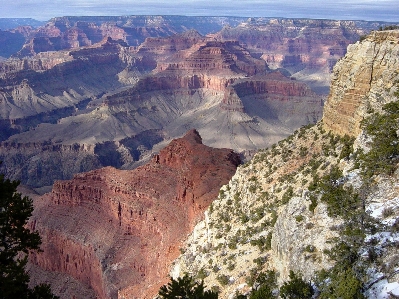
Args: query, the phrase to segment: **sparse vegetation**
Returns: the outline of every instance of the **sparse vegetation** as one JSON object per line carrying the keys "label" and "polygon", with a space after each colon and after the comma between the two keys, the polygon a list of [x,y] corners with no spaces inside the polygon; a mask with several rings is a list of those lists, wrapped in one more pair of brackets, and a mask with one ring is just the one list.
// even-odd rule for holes
{"label": "sparse vegetation", "polygon": [[367,134],[371,136],[372,141],[370,150],[366,153],[361,153],[360,158],[361,162],[360,163],[363,173],[366,178],[370,178],[374,175],[381,173],[391,175],[396,168],[399,154],[399,145],[397,133],[399,129],[399,101],[386,104],[383,108],[384,114],[376,113],[363,120],[362,125]]}

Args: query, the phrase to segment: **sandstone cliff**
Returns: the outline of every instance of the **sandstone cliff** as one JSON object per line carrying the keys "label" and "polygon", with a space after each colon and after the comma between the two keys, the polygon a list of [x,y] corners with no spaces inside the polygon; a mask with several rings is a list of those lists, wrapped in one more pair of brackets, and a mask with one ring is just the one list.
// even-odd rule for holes
{"label": "sandstone cliff", "polygon": [[160,286],[167,281],[169,264],[179,253],[180,245],[198,220],[202,218],[205,210],[217,195],[220,186],[229,180],[240,161],[239,156],[229,149],[213,149],[202,144],[201,138],[197,131],[191,130],[183,138],[174,140],[147,164],[131,171],[122,171],[110,167],[76,175],[71,181],[56,181],[51,192],[36,200],[34,214],[30,222],[32,228],[41,232],[43,253],[31,255],[33,280],[44,279],[35,275],[47,275],[49,281],[53,276],[52,272],[62,273],[67,277],[71,277],[71,284],[67,284],[60,288],[57,280],[51,281],[55,289],[63,298],[80,297],[79,293],[74,293],[77,280],[86,293],[91,288],[97,298],[151,298]]}
{"label": "sandstone cliff", "polygon": [[[254,282],[261,271],[276,270],[278,286],[288,281],[289,272],[293,270],[314,283],[317,270],[333,268],[334,262],[329,255],[332,246],[331,238],[340,236],[340,228],[345,224],[340,217],[333,217],[328,202],[320,201],[320,197],[313,197],[315,187],[334,166],[344,171],[340,181],[333,184],[343,184],[360,192],[366,212],[383,225],[366,234],[363,245],[358,248],[358,265],[367,268],[361,279],[362,291],[367,298],[390,298],[398,295],[397,272],[398,254],[396,244],[398,237],[395,226],[398,221],[398,174],[380,174],[365,178],[363,157],[358,154],[346,155],[347,139],[340,137],[347,133],[355,137],[354,150],[370,151],[372,137],[361,128],[360,120],[380,111],[383,104],[399,100],[397,96],[398,87],[398,31],[373,32],[363,42],[350,46],[348,53],[334,68],[334,79],[322,121],[312,127],[302,128],[290,137],[267,149],[259,151],[250,162],[240,166],[230,182],[221,188],[218,198],[205,213],[205,219],[197,224],[185,243],[184,252],[171,266],[171,275],[176,277],[186,272],[204,281],[209,288],[220,291],[220,298],[233,298],[237,293],[248,295],[259,287]],[[370,251],[378,253],[373,260]],[[393,164],[397,164],[395,157],[390,156]]]}
{"label": "sandstone cliff", "polygon": [[367,33],[370,29],[377,29],[376,24],[348,21],[320,20],[261,18],[251,18],[235,27],[226,27],[217,34],[217,38],[223,40],[229,40],[233,39],[245,44],[250,51],[258,55],[267,62],[271,68],[284,68],[290,71],[293,76],[305,80],[320,92],[328,93],[329,81],[329,74],[337,61],[346,53],[346,49],[348,45],[358,40],[360,35]]}
{"label": "sandstone cliff", "polygon": [[386,31],[380,32],[376,31],[371,34],[364,40],[348,47],[348,52],[344,59],[340,60],[335,68],[331,84],[331,91],[324,110],[323,121],[325,128],[341,135],[347,134],[353,136],[358,136],[360,132],[360,123],[367,111],[371,109],[381,110],[382,105],[386,104],[390,99],[392,88],[396,82],[399,68],[399,59],[398,61],[399,47],[398,40],[399,36],[397,31]]}

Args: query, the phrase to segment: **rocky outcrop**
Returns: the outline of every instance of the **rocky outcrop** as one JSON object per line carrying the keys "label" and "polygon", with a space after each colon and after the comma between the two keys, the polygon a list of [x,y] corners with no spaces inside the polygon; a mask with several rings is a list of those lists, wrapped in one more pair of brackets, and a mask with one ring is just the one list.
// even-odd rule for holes
{"label": "rocky outcrop", "polygon": [[[95,291],[97,298],[152,298],[160,286],[168,280],[168,268],[170,263],[179,253],[180,244],[198,220],[202,218],[205,210],[217,195],[220,187],[230,179],[240,161],[239,156],[229,149],[212,149],[202,144],[202,140],[197,131],[191,130],[181,139],[174,140],[147,164],[131,171],[123,171],[109,167],[77,175],[71,181],[58,181],[54,184],[52,192],[35,201],[35,211],[30,223],[31,227],[39,231],[43,240],[42,253],[31,255],[31,262],[44,270],[65,273]],[[66,299],[76,295],[66,285],[61,296]],[[57,290],[57,280],[52,282]]]}
{"label": "rocky outcrop", "polygon": [[334,69],[333,78],[331,84],[331,91],[325,106],[323,117],[323,121],[325,128],[332,131],[337,134],[342,135],[356,136],[361,132],[360,123],[366,114],[372,109],[380,110],[383,105],[389,97],[391,89],[399,74],[395,70],[399,69],[399,62],[398,58],[399,48],[399,35],[398,31],[375,31],[364,40],[348,47],[348,52],[344,59],[338,62]]}
{"label": "rocky outcrop", "polygon": [[330,74],[334,65],[345,53],[348,45],[358,40],[360,36],[368,32],[372,29],[379,29],[376,23],[368,22],[299,19],[251,18],[235,27],[226,26],[215,37],[220,40],[237,40],[244,45],[252,54],[262,58],[272,69],[285,68],[294,76],[299,79],[304,80],[319,92],[327,95],[330,79]]}
{"label": "rocky outcrop", "polygon": [[[198,223],[185,242],[184,253],[174,262],[170,273],[175,278],[186,273],[199,278],[210,288],[220,290],[220,298],[231,298],[240,294],[247,296],[260,287],[254,280],[261,271],[274,270],[277,274],[277,282],[279,286],[288,281],[290,270],[299,273],[305,281],[315,281],[319,270],[329,271],[334,264],[328,253],[339,232],[347,238],[347,232],[342,233],[345,220],[331,212],[328,200],[324,201],[317,193],[312,193],[316,184],[328,182],[324,176],[333,165],[342,171],[343,177],[333,183],[344,185],[361,197],[365,212],[383,225],[375,231],[365,231],[366,239],[358,251],[357,267],[364,267],[366,274],[359,276],[363,284],[362,289],[366,298],[388,298],[392,293],[397,294],[397,268],[390,267],[393,260],[397,261],[398,255],[396,245],[398,238],[397,230],[393,229],[398,218],[398,170],[391,175],[381,174],[366,178],[361,174],[362,170],[358,165],[362,162],[357,154],[342,159],[341,153],[347,141],[338,137],[347,134],[355,137],[354,150],[361,149],[364,153],[371,148],[370,137],[361,129],[359,120],[354,121],[353,115],[359,114],[360,119],[374,112],[381,112],[381,107],[386,103],[398,100],[398,75],[396,71],[398,60],[398,31],[373,32],[361,43],[350,46],[348,52],[335,69],[333,86],[325,110],[323,120],[315,126],[298,130],[291,136],[264,150],[259,151],[251,161],[239,167],[229,183],[221,188],[218,198],[205,213],[205,219]],[[371,262],[372,257],[367,254],[367,250],[380,250],[377,259],[388,262],[390,266],[382,267],[377,263]],[[327,195],[335,197],[335,190]],[[391,157],[394,164],[396,158]]]}
{"label": "rocky outcrop", "polygon": [[209,41],[202,44],[200,43],[185,52],[183,51],[175,56],[175,61],[159,63],[157,67],[157,71],[174,71],[178,70],[194,72],[210,72],[221,71],[223,75],[229,70],[236,72],[242,72],[248,76],[252,76],[259,73],[263,73],[268,69],[264,61],[252,57],[247,50],[240,45],[238,41],[227,41],[225,42]]}

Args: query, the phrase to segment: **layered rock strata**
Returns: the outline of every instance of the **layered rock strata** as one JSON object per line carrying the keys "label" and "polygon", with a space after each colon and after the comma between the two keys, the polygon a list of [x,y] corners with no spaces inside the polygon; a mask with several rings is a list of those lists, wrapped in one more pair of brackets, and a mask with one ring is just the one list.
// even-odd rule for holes
{"label": "layered rock strata", "polygon": [[323,122],[325,127],[329,130],[341,135],[357,136],[361,132],[360,123],[370,109],[375,109],[380,110],[390,96],[391,89],[397,80],[399,67],[398,52],[399,54],[399,36],[398,31],[375,31],[364,40],[348,47],[348,52],[344,59],[338,62],[334,69],[334,72],[331,84],[331,91],[326,104],[323,115]]}
{"label": "layered rock strata", "polygon": [[[72,181],[56,181],[51,192],[35,201],[35,211],[30,223],[31,228],[39,231],[43,240],[42,253],[31,255],[31,263],[48,272],[55,271],[72,277],[88,288],[92,288],[98,298],[152,298],[160,286],[166,282],[170,263],[179,253],[180,245],[197,221],[203,217],[203,212],[215,198],[221,185],[226,183],[234,173],[237,166],[240,162],[239,156],[229,149],[212,149],[202,144],[201,138],[197,131],[191,130],[181,139],[174,140],[147,164],[131,171],[122,171],[110,167],[76,175]],[[80,295],[71,293],[66,284],[62,298]],[[57,288],[57,281],[50,281]]]}
{"label": "layered rock strata", "polygon": [[[356,137],[353,148],[367,152],[370,146],[370,138],[361,128],[360,120],[374,112],[380,112],[384,104],[398,100],[398,30],[371,33],[363,42],[350,46],[347,54],[334,69],[335,78],[322,121],[310,128],[302,128],[290,137],[267,149],[259,151],[251,161],[239,167],[228,184],[222,187],[218,198],[205,213],[205,219],[197,224],[185,243],[184,252],[173,264],[170,274],[175,278],[186,273],[202,279],[209,288],[218,289],[220,298],[231,298],[240,294],[247,296],[260,286],[254,281],[261,271],[274,270],[277,274],[277,282],[279,286],[288,281],[290,270],[299,273],[305,281],[315,281],[319,270],[324,269],[328,271],[335,264],[328,254],[334,237],[338,236],[344,220],[328,211],[330,205],[319,197],[311,198],[316,184],[325,183],[325,176],[333,165],[342,171],[342,178],[333,184],[343,184],[362,198],[365,211],[379,223],[384,223],[376,231],[368,232],[364,244],[358,251],[359,257],[355,266],[363,266],[367,274],[360,276],[363,284],[362,290],[366,298],[388,298],[397,293],[397,267],[392,267],[392,261],[398,260],[397,241],[398,235],[395,227],[398,217],[398,171],[391,175],[381,174],[365,180],[358,165],[361,161],[357,155],[341,158],[347,144],[338,136],[346,134]],[[366,253],[370,249],[379,251],[377,263],[372,262],[372,257]],[[390,266],[382,266],[386,261]]]}
{"label": "layered rock strata", "polygon": [[[226,146],[244,153],[272,144],[302,125],[315,122],[321,117],[323,97],[317,95],[305,84],[283,75],[283,71],[271,72],[263,60],[252,57],[245,47],[234,41],[221,42],[209,40],[193,30],[170,38],[148,39],[140,48],[127,47],[125,43],[108,38],[95,45],[65,52],[41,53],[32,58],[8,60],[2,65],[4,72],[3,88],[0,92],[3,117],[0,137],[7,140],[0,145],[0,157],[4,162],[2,169],[7,176],[34,187],[49,185],[56,179],[70,179],[75,172],[86,171],[102,166],[133,168],[137,161],[148,156],[155,144],[181,135],[190,128],[198,129],[207,145],[218,147]],[[78,151],[78,160],[71,160],[71,147],[96,149],[89,151]],[[54,161],[62,167],[53,170]],[[136,140],[134,144],[125,140]]]}

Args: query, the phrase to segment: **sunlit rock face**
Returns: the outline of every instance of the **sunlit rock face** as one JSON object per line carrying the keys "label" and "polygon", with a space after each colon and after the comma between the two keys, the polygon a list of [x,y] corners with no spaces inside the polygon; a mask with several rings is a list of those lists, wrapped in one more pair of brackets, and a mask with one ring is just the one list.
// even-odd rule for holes
{"label": "sunlit rock face", "polygon": [[[71,181],[56,181],[52,191],[35,201],[35,211],[30,223],[32,228],[38,230],[41,235],[43,252],[31,256],[33,279],[40,280],[43,269],[47,274],[47,278],[61,294],[62,298],[69,298],[80,295],[74,292],[76,280],[84,290],[91,289],[98,298],[152,298],[160,286],[168,280],[168,272],[171,261],[179,255],[179,249],[185,237],[203,216],[203,212],[216,197],[221,186],[229,181],[240,161],[239,155],[228,149],[216,149],[205,146],[198,132],[192,129],[182,138],[174,140],[147,164],[131,171],[124,171],[109,167],[77,175]],[[62,273],[67,277],[71,277],[71,284],[64,285],[63,291],[59,290],[58,280],[51,280],[52,272]]]}
{"label": "sunlit rock face", "polygon": [[360,132],[360,122],[364,117],[368,110],[373,109],[380,110],[390,96],[389,92],[395,81],[396,71],[399,67],[398,52],[399,54],[399,35],[398,31],[375,31],[362,42],[349,46],[347,55],[335,66],[333,77],[331,84],[331,92],[327,100],[323,116],[323,122],[326,128],[338,134],[343,135],[357,136]]}
{"label": "sunlit rock face", "polygon": [[71,179],[73,174],[107,166],[128,169],[134,168],[160,148],[159,143],[181,136],[190,128],[195,128],[200,132],[205,144],[216,147],[227,147],[247,155],[256,150],[267,146],[290,134],[296,128],[316,121],[321,118],[323,97],[312,91],[305,83],[290,77],[283,71],[271,71],[263,59],[253,57],[245,47],[236,41],[220,42],[191,30],[182,34],[166,38],[149,38],[139,48],[129,47],[123,41],[106,38],[91,46],[65,51],[40,53],[30,58],[10,59],[0,64],[3,76],[0,93],[2,110],[0,156],[3,172],[9,177],[36,188],[52,185],[55,179]]}

